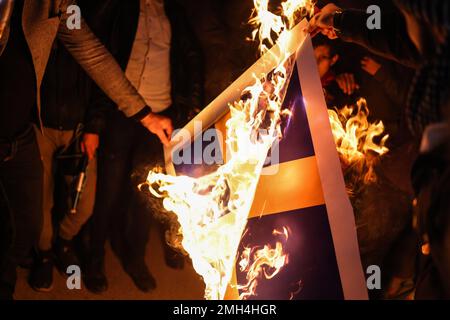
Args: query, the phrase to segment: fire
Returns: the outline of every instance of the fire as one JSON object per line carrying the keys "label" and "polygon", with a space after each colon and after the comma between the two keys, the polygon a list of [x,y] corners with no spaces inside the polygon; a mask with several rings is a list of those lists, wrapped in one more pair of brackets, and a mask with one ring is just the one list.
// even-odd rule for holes
{"label": "fire", "polygon": [[276,236],[280,236],[282,235],[286,238],[286,242],[289,238],[289,229],[287,227],[283,227],[282,231],[280,231],[276,229],[271,233]]}
{"label": "fire", "polygon": [[276,42],[283,48],[289,40],[289,35],[286,31],[293,28],[300,18],[312,15],[314,10],[314,2],[310,0],[289,0],[281,3],[281,12],[279,16],[269,10],[269,0],[254,0],[254,9],[249,22],[255,28],[252,34],[252,40],[260,39],[259,49],[262,54],[266,53]]}
{"label": "fire", "polygon": [[[165,175],[157,171],[150,171],[147,182],[153,195],[162,199],[165,210],[174,212],[179,220],[182,237],[181,244],[192,260],[194,269],[202,277],[205,284],[205,299],[223,299],[234,269],[239,244],[246,226],[259,177],[268,153],[275,140],[281,138],[281,119],[286,113],[282,108],[284,96],[291,73],[295,57],[294,52],[289,52],[287,44],[290,38],[289,28],[294,25],[295,17],[310,7],[310,1],[289,0],[282,3],[282,14],[278,16],[268,11],[268,0],[254,0],[255,8],[250,23],[255,26],[254,38],[259,35],[261,53],[265,53],[269,48],[267,44],[273,45],[276,39],[281,50],[276,59],[278,66],[269,74],[255,76],[255,84],[244,90],[241,100],[229,105],[231,116],[226,125],[227,162],[215,172],[199,178]],[[262,270],[267,279],[273,278],[287,262],[287,257],[283,252],[282,245],[279,241],[273,249],[266,245],[262,250],[247,249],[241,262],[241,268],[247,270],[250,283],[246,293],[242,297],[248,297],[256,287],[255,274]],[[255,262],[250,264],[251,253],[255,251]],[[271,272],[265,271],[264,266],[272,268]],[[288,236],[287,231],[283,230],[283,235]]]}
{"label": "fire", "polygon": [[[377,178],[374,168],[380,157],[390,151],[385,145],[389,135],[383,135],[384,131],[384,126],[382,122],[370,123],[368,119],[369,112],[366,100],[361,98],[355,106],[345,107],[339,110],[328,110],[333,134],[343,167],[345,172],[353,172],[355,176],[350,183],[355,184],[361,181],[366,184],[376,182]],[[379,142],[374,141],[378,138]]]}
{"label": "fire", "polygon": [[[269,280],[274,278],[289,261],[288,259],[288,255],[284,253],[282,242],[277,241],[274,249],[272,249],[270,245],[265,245],[261,250],[256,247],[252,248],[248,247],[244,249],[239,262],[240,271],[246,273],[246,284],[237,286],[238,290],[242,292],[239,297],[242,300],[248,299],[251,296],[255,296],[259,278],[264,277]],[[281,230],[273,229],[272,235],[279,237],[284,237],[286,243],[289,238],[289,230],[286,226]]]}
{"label": "fire", "polygon": [[242,291],[239,298],[244,300],[251,296],[256,296],[256,288],[258,284],[258,279],[263,276],[269,280],[274,278],[288,262],[288,255],[283,252],[283,246],[281,242],[276,242],[275,248],[273,250],[270,245],[266,245],[261,249],[253,248],[245,248],[241,256],[241,259],[239,263],[240,271],[246,273],[246,277],[247,283],[244,285],[238,285],[238,290]]}
{"label": "fire", "polygon": [[298,289],[295,291],[290,293],[290,296],[289,300],[293,300],[295,296],[299,294],[303,288],[303,280],[302,282],[301,280],[297,282],[296,285]]}
{"label": "fire", "polygon": [[[206,285],[205,295],[206,299],[222,299],[231,277],[239,243],[247,221],[257,183],[268,152],[274,141],[278,137],[281,114],[281,102],[279,97],[285,83],[286,69],[281,65],[273,74],[270,81],[266,79],[247,89],[249,99],[240,101],[230,106],[231,117],[227,124],[227,146],[231,154],[229,161],[212,174],[196,179],[184,176],[176,177],[150,172],[148,182],[150,186],[156,185],[159,187],[150,189],[155,196],[164,197],[163,204],[165,209],[175,213],[181,226],[183,236],[182,245],[192,259],[194,268],[203,278]],[[268,116],[270,121],[268,127],[264,125]]]}

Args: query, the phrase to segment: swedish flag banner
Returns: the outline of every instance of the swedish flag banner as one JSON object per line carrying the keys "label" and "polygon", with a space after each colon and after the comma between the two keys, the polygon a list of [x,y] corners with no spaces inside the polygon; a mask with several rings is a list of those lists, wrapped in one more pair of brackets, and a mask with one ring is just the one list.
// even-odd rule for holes
{"label": "swedish flag banner", "polygon": [[[339,159],[333,137],[310,38],[304,32],[305,21],[292,30],[293,40],[291,46],[295,63],[284,98],[283,107],[290,110],[290,115],[282,123],[282,139],[272,147],[258,182],[249,214],[246,228],[237,247],[235,265],[225,297],[229,299],[367,299],[367,292],[359,254],[353,210],[347,195]],[[225,122],[230,118],[229,103],[239,100],[244,89],[253,83],[257,77],[270,73],[276,66],[277,60],[273,58],[278,47],[274,47],[218,97],[184,128],[193,138],[183,144],[183,158],[191,161],[181,161],[173,155],[181,149],[176,135],[172,146],[165,150],[167,172],[173,175],[184,175],[197,178],[217,170],[217,161],[204,161],[205,152],[209,152],[213,159],[227,161]],[[268,256],[279,244],[282,249],[282,266],[270,265],[263,268],[263,260],[271,257],[254,256],[255,251],[267,249]]]}

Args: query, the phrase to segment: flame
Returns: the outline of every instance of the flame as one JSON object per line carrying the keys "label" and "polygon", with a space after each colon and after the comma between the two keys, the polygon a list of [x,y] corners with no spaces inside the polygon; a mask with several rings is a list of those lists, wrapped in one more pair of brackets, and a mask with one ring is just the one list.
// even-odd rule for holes
{"label": "flame", "polygon": [[[150,171],[147,182],[153,195],[162,199],[165,210],[174,212],[178,219],[182,236],[181,244],[192,260],[194,269],[201,275],[205,283],[205,299],[223,299],[234,269],[238,247],[246,225],[259,177],[268,153],[275,140],[281,138],[281,118],[288,113],[281,107],[295,60],[294,53],[287,50],[290,37],[289,30],[303,10],[310,8],[311,1],[288,0],[282,3],[280,16],[268,11],[268,0],[254,0],[255,8],[250,23],[255,26],[254,38],[259,36],[261,54],[265,53],[276,40],[281,50],[277,57],[278,66],[269,74],[255,77],[255,84],[245,89],[241,100],[229,105],[231,118],[226,123],[226,145],[228,149],[227,162],[215,172],[199,178],[165,175],[157,171]],[[241,265],[248,273],[247,279],[255,279],[253,275],[266,266],[276,269],[272,272],[264,271],[266,278],[273,278],[287,262],[287,257],[283,252],[281,241],[277,243],[273,250],[268,245],[254,253],[255,263],[250,264],[250,260],[252,249],[245,249]],[[257,281],[251,280],[250,287],[242,286],[250,293],[256,287]],[[288,237],[287,229],[282,232]],[[249,295],[245,293],[242,298]]]}
{"label": "flame", "polygon": [[293,300],[295,296],[299,294],[303,288],[303,280],[302,282],[301,280],[296,283],[297,289],[298,290],[294,290],[296,291],[290,293],[290,297],[289,300]]}
{"label": "flame", "polygon": [[[238,263],[241,271],[246,273],[246,284],[237,286],[237,289],[242,292],[239,297],[241,300],[245,300],[252,296],[256,296],[256,290],[258,283],[258,279],[263,276],[269,280],[274,278],[288,262],[288,255],[284,253],[282,242],[277,241],[274,249],[272,249],[270,245],[265,245],[262,249],[258,249],[258,247],[251,248],[249,247],[245,248]],[[286,243],[289,238],[289,229],[283,226],[282,230],[273,229],[272,235],[279,237],[284,237]]]}
{"label": "flame", "polygon": [[241,300],[245,300],[252,296],[256,296],[256,288],[258,284],[258,279],[263,276],[269,280],[274,278],[288,262],[288,255],[283,252],[283,246],[281,242],[276,242],[275,248],[273,250],[270,245],[265,245],[262,249],[256,250],[258,249],[245,248],[242,254],[239,264],[241,272],[246,272],[247,283],[244,285],[238,285],[237,287],[241,292],[239,297]]}
{"label": "flame", "polygon": [[276,42],[283,48],[285,48],[289,39],[287,30],[292,29],[298,21],[301,18],[312,15],[314,11],[314,2],[310,0],[289,0],[281,3],[281,11],[279,15],[274,13],[269,10],[269,0],[254,0],[254,7],[252,15],[248,23],[254,27],[252,35],[253,40],[259,39],[260,42],[259,49],[262,54],[266,53]]}
{"label": "flame", "polygon": [[[378,181],[374,168],[380,157],[386,154],[389,150],[385,145],[389,135],[383,135],[384,131],[384,126],[382,122],[370,123],[368,119],[369,112],[366,100],[362,98],[356,104],[356,106],[346,106],[339,110],[328,110],[332,131],[339,155],[345,172],[352,171],[356,178],[352,178],[351,184],[355,184],[361,181],[366,184],[372,183]],[[379,138],[379,143],[374,141]]]}
{"label": "flame", "polygon": [[283,227],[282,231],[276,230],[278,229],[273,230],[272,234],[276,236],[280,236],[282,235],[286,238],[286,242],[289,238],[289,229],[287,227]]}

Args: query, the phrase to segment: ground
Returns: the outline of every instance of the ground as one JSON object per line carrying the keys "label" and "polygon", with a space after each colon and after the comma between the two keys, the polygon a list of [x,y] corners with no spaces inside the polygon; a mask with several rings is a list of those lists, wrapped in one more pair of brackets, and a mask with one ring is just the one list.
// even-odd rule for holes
{"label": "ground", "polygon": [[204,292],[204,286],[202,281],[193,269],[191,263],[187,263],[183,270],[174,270],[167,267],[164,261],[162,245],[158,237],[158,232],[151,232],[146,259],[147,265],[157,281],[157,288],[153,292],[147,293],[143,293],[136,288],[131,279],[123,270],[117,258],[108,245],[106,255],[106,272],[109,282],[109,289],[101,295],[93,294],[86,290],[82,284],[82,290],[68,290],[66,284],[66,279],[61,276],[55,269],[54,274],[54,287],[52,291],[48,293],[40,293],[35,291],[30,288],[27,282],[28,270],[22,269],[19,270],[18,279],[15,298],[19,300],[183,300],[202,299]]}

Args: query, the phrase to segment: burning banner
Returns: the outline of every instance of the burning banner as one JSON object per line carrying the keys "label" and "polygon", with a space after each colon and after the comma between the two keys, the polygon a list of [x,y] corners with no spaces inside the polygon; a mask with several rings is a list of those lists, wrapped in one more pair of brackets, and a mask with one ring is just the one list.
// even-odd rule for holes
{"label": "burning banner", "polygon": [[[163,199],[164,209],[175,213],[179,223],[179,241],[170,241],[188,253],[195,269],[205,282],[205,299],[366,299],[367,295],[359,254],[353,212],[347,194],[325,103],[310,39],[304,31],[307,24],[306,20],[292,28],[285,28],[287,22],[267,11],[267,2],[255,0],[260,37],[266,39],[274,31],[278,36],[276,44],[270,49],[262,47],[263,56],[184,128],[173,137],[171,147],[165,149],[167,175],[154,171],[149,173],[148,182],[154,195]],[[307,3],[303,0],[283,2],[284,12],[297,11],[285,3],[305,8]],[[263,20],[270,21],[268,30]]]}

